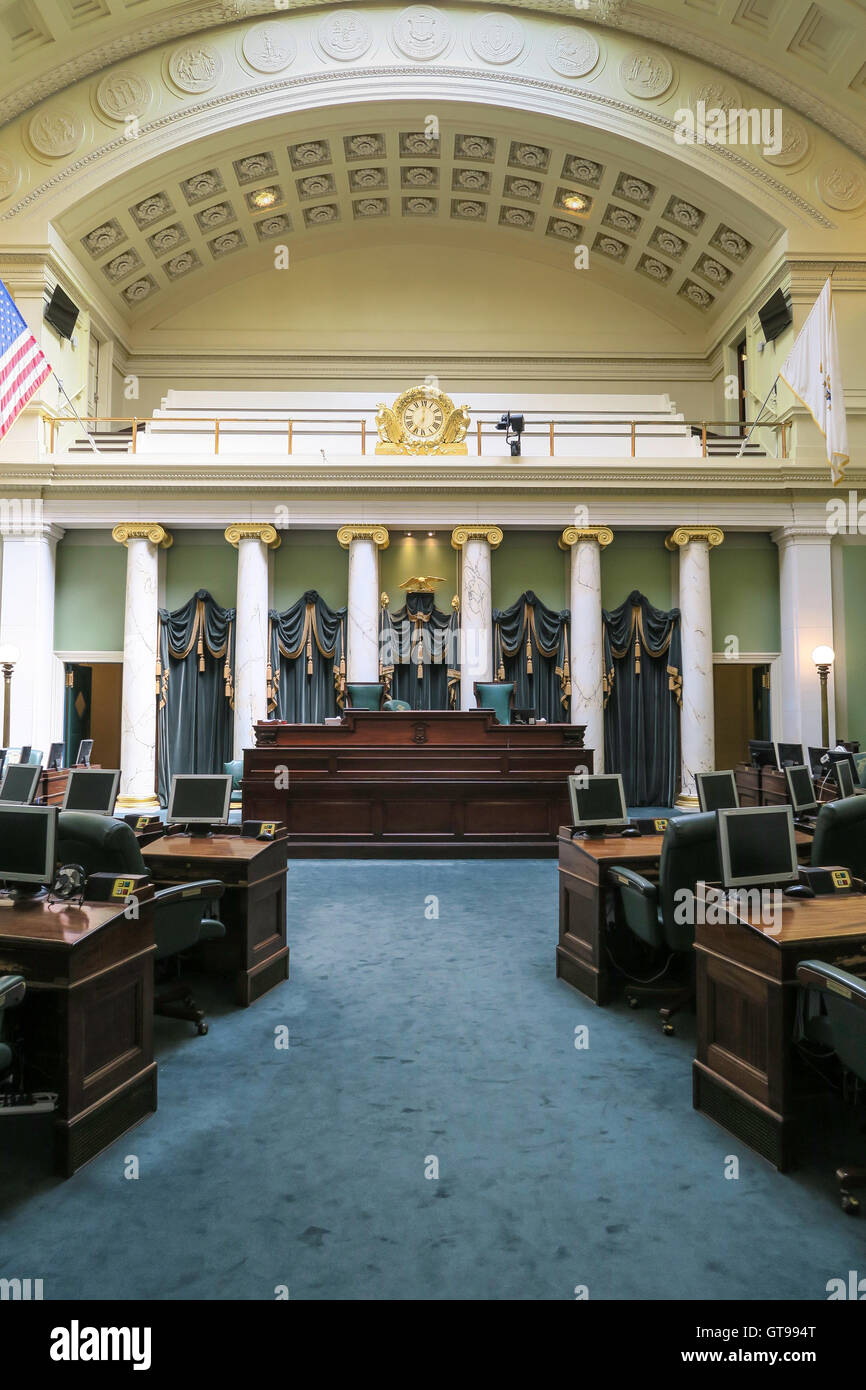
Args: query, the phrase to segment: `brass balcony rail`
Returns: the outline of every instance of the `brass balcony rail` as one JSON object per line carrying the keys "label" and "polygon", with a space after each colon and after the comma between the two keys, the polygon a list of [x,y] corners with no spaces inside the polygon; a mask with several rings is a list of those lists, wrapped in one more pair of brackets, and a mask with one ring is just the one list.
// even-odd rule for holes
{"label": "brass balcony rail", "polygon": [[[100,434],[115,434],[130,430],[130,453],[137,454],[139,432],[156,425],[160,434],[185,434],[187,425],[204,425],[212,435],[214,456],[220,453],[221,427],[229,425],[246,425],[249,433],[285,433],[287,455],[292,456],[296,439],[308,435],[358,439],[362,456],[367,452],[368,417],[347,416],[342,418],[304,416],[300,419],[276,417],[174,416],[143,417],[85,416],[78,420],[69,416],[57,416],[42,412],[42,419],[49,427],[49,453],[54,455],[59,426],[117,426],[119,430],[93,431],[92,436],[98,445]],[[708,443],[739,445],[753,426],[753,422],[632,419],[621,419],[576,417],[572,419],[528,421],[521,440],[544,439],[551,458],[555,455],[556,441],[595,435],[606,439],[621,438],[628,441],[628,450],[620,456],[636,458],[638,439],[683,439],[700,432],[702,458],[709,457]],[[792,421],[767,420],[760,423],[757,428],[772,430],[780,442],[778,457],[787,458]],[[477,453],[481,456],[483,435],[495,435],[504,443],[503,435],[494,421],[477,419],[475,429]]]}

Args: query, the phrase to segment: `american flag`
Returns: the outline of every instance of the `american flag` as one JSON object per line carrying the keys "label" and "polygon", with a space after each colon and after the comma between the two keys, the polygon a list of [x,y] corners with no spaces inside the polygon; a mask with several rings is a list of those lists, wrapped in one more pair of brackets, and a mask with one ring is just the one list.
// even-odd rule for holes
{"label": "american flag", "polygon": [[8,432],[18,415],[48,376],[52,370],[34,337],[13,301],[5,285],[0,280],[0,440]]}

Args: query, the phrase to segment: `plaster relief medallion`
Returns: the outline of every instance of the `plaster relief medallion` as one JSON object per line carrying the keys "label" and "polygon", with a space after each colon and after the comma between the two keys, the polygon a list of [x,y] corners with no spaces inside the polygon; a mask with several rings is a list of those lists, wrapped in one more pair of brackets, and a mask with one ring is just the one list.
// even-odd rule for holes
{"label": "plaster relief medallion", "polygon": [[293,169],[301,169],[331,162],[330,148],[326,140],[311,142],[307,142],[287,147],[291,164]]}
{"label": "plaster relief medallion", "polygon": [[278,214],[260,220],[255,223],[256,233],[260,240],[265,240],[291,232],[291,222],[287,214]]}
{"label": "plaster relief medallion", "polygon": [[266,151],[252,155],[233,161],[233,165],[238,182],[242,184],[253,182],[276,175],[277,170],[276,163],[272,154]]}
{"label": "plaster relief medallion", "polygon": [[691,280],[687,279],[679,290],[679,295],[701,310],[707,310],[714,303],[714,296]]}
{"label": "plaster relief medallion", "polygon": [[455,136],[454,158],[458,160],[466,159],[476,161],[492,162],[495,157],[495,140],[489,137],[474,135],[459,134]]}
{"label": "plaster relief medallion", "polygon": [[235,213],[231,204],[227,202],[220,202],[196,214],[196,221],[201,230],[210,230],[235,220]]}
{"label": "plaster relief medallion", "polygon": [[399,142],[400,155],[406,157],[413,157],[426,156],[438,158],[440,153],[440,142],[438,138],[418,132],[400,133]]}
{"label": "plaster relief medallion", "polygon": [[376,133],[370,134],[359,134],[344,138],[344,153],[347,161],[364,160],[375,158],[384,158],[386,154],[386,146],[384,134]]}
{"label": "plaster relief medallion", "polygon": [[654,247],[675,258],[680,258],[686,250],[688,243],[672,231],[661,227],[656,227],[649,244]]}
{"label": "plaster relief medallion", "polygon": [[376,189],[383,189],[387,187],[387,173],[385,168],[379,167],[372,167],[352,170],[349,171],[350,190],[354,191]]}
{"label": "plaster relief medallion", "polygon": [[557,29],[549,40],[547,47],[547,60],[552,69],[561,75],[575,78],[587,75],[598,64],[600,53],[599,45],[592,33],[576,27]]}
{"label": "plaster relief medallion", "polygon": [[388,212],[388,200],[384,198],[371,198],[367,197],[353,201],[353,215],[357,218],[365,218],[386,216]]}
{"label": "plaster relief medallion", "polygon": [[724,224],[720,224],[710,241],[711,246],[721,251],[730,258],[740,262],[744,261],[753,249],[752,244],[743,236]]}
{"label": "plaster relief medallion", "polygon": [[151,85],[145,78],[134,72],[128,70],[109,74],[100,80],[95,93],[96,104],[101,114],[114,121],[123,122],[129,117],[141,118],[150,105],[153,97]]}
{"label": "plaster relief medallion", "polygon": [[817,180],[818,190],[822,199],[829,207],[841,211],[850,211],[859,208],[866,199],[866,182],[857,168],[852,165],[834,162],[823,166],[818,174]]}
{"label": "plaster relief medallion", "polygon": [[619,175],[614,188],[614,193],[619,196],[644,208],[648,208],[652,202],[657,190],[655,186],[633,175],[624,172]]}
{"label": "plaster relief medallion", "polygon": [[329,173],[320,173],[296,180],[298,195],[301,200],[310,200],[324,197],[336,192],[334,176]]}
{"label": "plaster relief medallion", "polygon": [[612,227],[627,235],[636,236],[642,225],[642,218],[628,210],[614,205],[608,205],[602,220],[604,224]]}
{"label": "plaster relief medallion", "polygon": [[104,273],[111,282],[116,283],[143,268],[143,264],[139,255],[135,249],[130,247],[108,262],[102,268]]}
{"label": "plaster relief medallion", "polygon": [[82,244],[90,256],[97,257],[105,253],[126,239],[126,235],[116,219],[111,219],[105,223],[95,228],[81,239]]}
{"label": "plaster relief medallion", "polygon": [[577,155],[567,155],[563,163],[562,176],[592,187],[599,187],[604,171],[604,166],[596,162]]}
{"label": "plaster relief medallion", "polygon": [[504,191],[506,195],[530,201],[539,201],[543,185],[539,181],[522,176],[507,176],[505,180]]}
{"label": "plaster relief medallion", "polygon": [[216,50],[207,44],[187,44],[174,51],[169,60],[168,69],[172,82],[183,92],[194,94],[203,93],[213,88],[221,78],[224,66],[222,58]]}
{"label": "plaster relief medallion", "polygon": [[159,256],[167,254],[188,240],[188,235],[181,223],[174,223],[158,231],[146,239],[154,255]]}
{"label": "plaster relief medallion", "polygon": [[181,188],[188,204],[193,204],[211,196],[225,191],[222,177],[217,169],[210,169],[199,173],[181,182]]}
{"label": "plaster relief medallion", "polygon": [[453,37],[450,23],[442,12],[430,6],[416,5],[404,10],[395,21],[392,34],[394,43],[401,53],[420,61],[429,61],[441,55],[449,46]]}
{"label": "plaster relief medallion", "polygon": [[310,209],[304,209],[303,213],[305,224],[309,227],[329,224],[339,220],[339,208],[337,204],[324,204]]}
{"label": "plaster relief medallion", "polygon": [[705,214],[700,210],[683,199],[674,196],[670,198],[663,214],[664,218],[670,220],[688,232],[695,234],[699,231],[705,219]]}
{"label": "plaster relief medallion", "polygon": [[719,262],[706,255],[702,255],[694,267],[694,272],[721,288],[727,284],[731,275],[731,271]]}
{"label": "plaster relief medallion", "polygon": [[55,106],[38,113],[31,118],[28,129],[30,142],[36,151],[49,158],[58,158],[70,155],[80,146],[84,137],[84,122],[71,106]]}
{"label": "plaster relief medallion", "polygon": [[784,110],[781,123],[781,148],[778,154],[761,154],[766,163],[780,167],[789,167],[806,160],[811,153],[811,140],[807,127],[789,112]]}
{"label": "plaster relief medallion", "polygon": [[290,22],[271,21],[255,26],[245,33],[242,43],[242,53],[246,61],[254,70],[266,74],[273,74],[283,71],[294,61],[297,51],[296,43],[290,32]]}
{"label": "plaster relief medallion", "polygon": [[401,174],[401,180],[404,187],[419,188],[429,188],[438,186],[438,169],[431,167],[417,166],[402,169]]}
{"label": "plaster relief medallion", "polygon": [[582,229],[580,225],[561,218],[551,217],[548,221],[546,234],[570,242],[578,242],[582,236]]}
{"label": "plaster relief medallion", "polygon": [[505,205],[500,209],[499,220],[499,225],[511,226],[528,230],[533,228],[536,216],[535,212],[525,208]]}
{"label": "plaster relief medallion", "polygon": [[371,47],[373,40],[372,30],[367,21],[359,12],[350,10],[341,10],[322,18],[317,30],[318,45],[327,56],[338,61],[350,61],[362,57]]}
{"label": "plaster relief medallion", "polygon": [[619,70],[620,80],[626,91],[634,97],[645,100],[658,98],[665,94],[672,84],[674,75],[672,65],[663,53],[656,51],[633,51],[621,61]]}
{"label": "plaster relief medallion", "polygon": [[134,305],[144,300],[159,290],[159,286],[152,276],[146,275],[123,289],[122,296],[130,305]]}
{"label": "plaster relief medallion", "polygon": [[18,188],[21,182],[22,174],[21,166],[8,155],[0,154],[0,200],[10,197]]}
{"label": "plaster relief medallion", "polygon": [[696,87],[691,94],[691,109],[697,110],[699,102],[703,102],[705,111],[716,109],[721,109],[727,112],[742,105],[740,93],[734,85],[724,81],[707,81]]}
{"label": "plaster relief medallion", "polygon": [[163,192],[151,195],[128,209],[139,230],[175,212],[173,204],[167,194]]}
{"label": "plaster relief medallion", "polygon": [[456,192],[465,191],[477,193],[490,191],[491,175],[489,170],[470,168],[461,168],[454,171],[452,177],[452,187]]}
{"label": "plaster relief medallion", "polygon": [[672,268],[657,258],[643,253],[638,263],[637,269],[658,283],[666,283],[672,275]]}
{"label": "plaster relief medallion", "polygon": [[405,215],[414,216],[430,216],[436,214],[438,207],[438,199],[434,197],[415,197],[402,198],[402,210]]}
{"label": "plaster relief medallion", "polygon": [[178,279],[195,269],[201,267],[201,262],[195,250],[189,249],[171,258],[162,266],[170,280]]}
{"label": "plaster relief medallion", "polygon": [[487,205],[481,201],[454,199],[451,203],[451,216],[459,219],[473,221],[480,221],[486,219]]}
{"label": "plaster relief medallion", "polygon": [[592,249],[614,260],[623,261],[629,249],[626,244],[611,236],[599,232],[594,241]]}
{"label": "plaster relief medallion", "polygon": [[550,150],[545,147],[513,141],[510,147],[508,162],[510,166],[516,166],[546,172],[550,158]]}
{"label": "plaster relief medallion", "polygon": [[246,243],[244,236],[238,229],[221,234],[207,243],[215,259],[232,253],[245,247]]}
{"label": "plaster relief medallion", "polygon": [[511,62],[520,56],[525,45],[525,36],[523,28],[517,19],[507,14],[484,15],[476,19],[470,28],[469,41],[471,47],[480,58],[492,64],[502,64]]}

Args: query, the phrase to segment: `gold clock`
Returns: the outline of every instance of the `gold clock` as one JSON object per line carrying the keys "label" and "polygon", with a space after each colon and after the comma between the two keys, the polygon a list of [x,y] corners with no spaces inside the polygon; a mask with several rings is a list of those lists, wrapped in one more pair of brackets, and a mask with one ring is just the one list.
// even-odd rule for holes
{"label": "gold clock", "polygon": [[436,453],[467,454],[465,438],[469,423],[468,406],[455,407],[451,399],[440,389],[425,385],[411,388],[401,394],[391,408],[380,402],[377,412],[376,421],[379,437],[376,453],[395,454],[432,454]]}

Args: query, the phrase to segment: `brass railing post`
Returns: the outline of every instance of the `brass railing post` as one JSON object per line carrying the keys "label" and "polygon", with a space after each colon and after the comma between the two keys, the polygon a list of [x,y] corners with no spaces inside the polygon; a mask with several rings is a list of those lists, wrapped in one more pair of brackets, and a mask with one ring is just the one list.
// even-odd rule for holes
{"label": "brass railing post", "polygon": [[705,459],[707,456],[707,423],[702,421],[701,429],[702,451],[702,455]]}
{"label": "brass railing post", "polygon": [[633,459],[636,455],[636,422],[631,419],[630,424],[631,456]]}
{"label": "brass railing post", "polygon": [[133,417],[132,424],[133,428],[132,433],[132,453],[135,454],[137,449],[137,426],[138,424],[137,417]]}
{"label": "brass railing post", "polygon": [[366,452],[366,421],[363,416],[360,423],[361,425],[361,450],[363,456]]}
{"label": "brass railing post", "polygon": [[481,456],[482,450],[482,422],[480,417],[477,422],[477,452],[478,456]]}
{"label": "brass railing post", "polygon": [[214,420],[214,449],[215,455],[219,455],[219,440],[220,422],[218,416]]}

